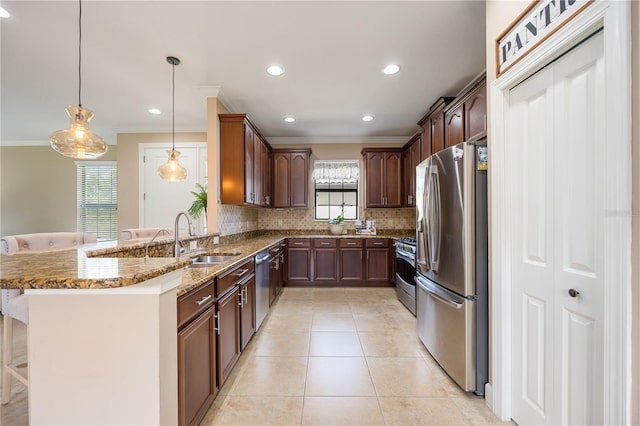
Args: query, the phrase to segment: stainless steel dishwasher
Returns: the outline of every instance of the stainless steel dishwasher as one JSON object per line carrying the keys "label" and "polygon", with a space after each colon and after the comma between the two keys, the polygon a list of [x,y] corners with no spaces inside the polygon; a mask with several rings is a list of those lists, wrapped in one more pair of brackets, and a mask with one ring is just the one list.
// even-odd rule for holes
{"label": "stainless steel dishwasher", "polygon": [[258,254],[254,257],[255,262],[256,302],[256,330],[258,330],[269,310],[269,263],[268,261],[270,257],[268,251],[265,251]]}

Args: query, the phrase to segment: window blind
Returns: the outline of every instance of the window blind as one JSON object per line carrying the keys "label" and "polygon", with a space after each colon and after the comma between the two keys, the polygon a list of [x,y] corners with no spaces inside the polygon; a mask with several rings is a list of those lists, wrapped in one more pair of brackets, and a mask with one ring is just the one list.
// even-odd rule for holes
{"label": "window blind", "polygon": [[117,219],[117,162],[77,162],[77,211],[78,231],[96,234],[99,240],[117,239],[118,226]]}

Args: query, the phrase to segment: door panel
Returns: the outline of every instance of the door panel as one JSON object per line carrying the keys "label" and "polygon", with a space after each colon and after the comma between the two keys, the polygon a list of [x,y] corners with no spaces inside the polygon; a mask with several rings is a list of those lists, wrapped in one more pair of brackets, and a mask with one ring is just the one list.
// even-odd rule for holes
{"label": "door panel", "polygon": [[[142,160],[140,164],[143,169],[141,173],[142,177],[139,188],[141,195],[140,211],[138,227],[154,227],[172,230],[177,213],[187,210],[194,200],[191,191],[196,191],[195,182],[206,186],[206,144],[192,144],[187,147],[176,144],[176,149],[180,151],[180,164],[187,169],[187,177],[185,181],[171,182],[165,181],[160,178],[157,172],[158,167],[167,161],[167,147],[159,147],[148,144],[152,146],[142,146],[141,150]],[[183,220],[180,223],[180,235],[188,235],[187,222]],[[194,221],[197,227],[196,232],[202,232],[202,217],[198,221]]]}
{"label": "door panel", "polygon": [[606,179],[599,164],[604,155],[604,80],[603,37],[601,32],[510,91],[511,159],[507,178],[512,182],[511,193],[515,219],[511,231],[514,245],[512,254],[513,300],[525,300],[525,307],[512,313],[513,411],[513,419],[519,424],[603,424],[603,347],[602,314],[604,293],[602,288],[604,212],[602,208]]}
{"label": "door panel", "polygon": [[513,221],[513,306],[520,306],[512,314],[513,332],[512,340],[513,354],[513,419],[522,424],[549,424],[554,417],[552,412],[553,368],[549,363],[552,359],[553,333],[552,315],[553,311],[553,287],[547,283],[553,283],[553,202],[548,198],[553,192],[553,164],[552,147],[547,142],[553,138],[553,97],[552,93],[553,77],[552,69],[546,68],[511,92],[511,140],[516,141],[512,145],[511,165],[512,195],[514,212]]}

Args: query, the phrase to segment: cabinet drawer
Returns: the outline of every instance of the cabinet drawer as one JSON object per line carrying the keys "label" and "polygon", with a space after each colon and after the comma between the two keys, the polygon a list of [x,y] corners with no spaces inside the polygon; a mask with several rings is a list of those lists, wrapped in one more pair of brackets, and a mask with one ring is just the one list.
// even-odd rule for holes
{"label": "cabinet drawer", "polygon": [[178,325],[179,328],[214,304],[214,280],[212,280],[180,297],[177,303]]}
{"label": "cabinet drawer", "polygon": [[300,248],[303,247],[311,247],[311,240],[309,239],[303,239],[298,238],[294,239],[289,239],[288,242],[288,247]]}
{"label": "cabinet drawer", "polygon": [[339,240],[339,246],[342,247],[354,248],[363,247],[363,241],[362,239],[352,238],[344,238]]}
{"label": "cabinet drawer", "polygon": [[314,239],[314,247],[317,248],[329,248],[336,247],[337,245],[337,239],[333,238],[317,238],[319,239]]}
{"label": "cabinet drawer", "polygon": [[366,239],[366,247],[372,247],[377,248],[388,247],[389,245],[389,239],[384,238],[372,238],[370,239]]}
{"label": "cabinet drawer", "polygon": [[228,272],[221,276],[217,278],[216,298],[217,297],[223,294],[230,288],[236,284],[243,279],[251,275],[254,271],[254,262],[253,258],[233,270]]}

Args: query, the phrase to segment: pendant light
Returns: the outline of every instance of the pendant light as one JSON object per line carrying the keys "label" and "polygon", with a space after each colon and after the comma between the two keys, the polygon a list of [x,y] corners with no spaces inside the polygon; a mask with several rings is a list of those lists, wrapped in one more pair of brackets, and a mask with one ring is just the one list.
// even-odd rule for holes
{"label": "pendant light", "polygon": [[167,162],[158,168],[158,173],[163,180],[172,181],[178,181],[185,180],[187,176],[187,170],[179,164],[179,160],[180,152],[175,150],[175,67],[180,64],[180,59],[170,56],[166,58],[168,63],[172,65],[172,89],[173,87],[172,97],[172,150],[167,150],[168,158]]}
{"label": "pendant light", "polygon": [[78,76],[79,83],[78,94],[78,106],[73,105],[67,106],[66,111],[71,121],[69,128],[52,133],[50,140],[51,147],[56,151],[67,157],[78,159],[94,159],[99,157],[106,153],[108,149],[106,142],[98,135],[92,132],[89,128],[89,122],[95,114],[90,110],[82,107],[81,98],[81,52],[82,30],[81,22],[82,16],[82,5],[81,0],[79,0],[79,17]]}

